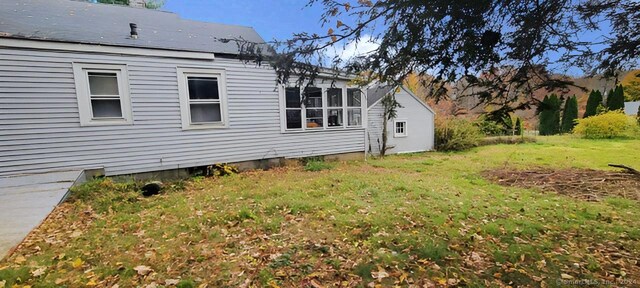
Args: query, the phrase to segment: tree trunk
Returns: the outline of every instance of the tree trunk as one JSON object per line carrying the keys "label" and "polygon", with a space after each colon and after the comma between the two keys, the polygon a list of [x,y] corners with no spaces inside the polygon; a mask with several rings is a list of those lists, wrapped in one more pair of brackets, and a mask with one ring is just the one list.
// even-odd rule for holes
{"label": "tree trunk", "polygon": [[382,146],[380,150],[380,156],[383,157],[385,156],[387,148],[387,137],[388,139],[387,132],[387,127],[388,121],[386,113],[383,113],[383,119],[382,138]]}

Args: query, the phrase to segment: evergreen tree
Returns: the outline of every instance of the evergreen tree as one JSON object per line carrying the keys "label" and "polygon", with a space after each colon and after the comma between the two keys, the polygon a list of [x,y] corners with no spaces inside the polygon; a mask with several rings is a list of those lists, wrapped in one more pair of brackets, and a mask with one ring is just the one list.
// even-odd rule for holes
{"label": "evergreen tree", "polygon": [[590,94],[589,95],[586,106],[586,110],[583,116],[583,118],[585,118],[596,115],[598,105],[600,105],[603,101],[601,92],[598,90],[592,90]]}
{"label": "evergreen tree", "polygon": [[523,135],[524,131],[523,126],[523,124],[520,118],[518,117],[516,121],[515,128],[515,134],[518,135]]}
{"label": "evergreen tree", "polygon": [[574,96],[567,98],[564,107],[562,118],[561,129],[562,133],[571,133],[575,125],[575,121],[578,117],[578,105],[576,96]]}
{"label": "evergreen tree", "polygon": [[613,111],[617,110],[624,109],[624,94],[622,85],[618,85],[614,90],[613,88],[607,98],[607,107],[609,111]]}
{"label": "evergreen tree", "polygon": [[561,100],[555,94],[551,94],[549,97],[545,97],[539,108],[539,131],[540,135],[552,135],[560,133],[560,112]]}

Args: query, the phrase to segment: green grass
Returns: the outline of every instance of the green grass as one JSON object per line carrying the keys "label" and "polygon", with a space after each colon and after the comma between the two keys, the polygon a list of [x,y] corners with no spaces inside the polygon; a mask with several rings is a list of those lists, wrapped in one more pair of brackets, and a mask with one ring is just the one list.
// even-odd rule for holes
{"label": "green grass", "polygon": [[[155,283],[164,286],[166,279],[179,279],[182,287],[197,287],[205,283],[212,287],[234,287],[242,285],[300,287],[312,280],[327,286],[336,285],[365,287],[371,280],[384,286],[433,283],[440,284],[452,279],[473,287],[511,285],[554,286],[561,273],[572,275],[578,279],[625,274],[627,279],[639,279],[638,266],[613,261],[608,251],[640,255],[640,202],[610,197],[601,202],[585,202],[543,191],[499,186],[482,178],[479,172],[496,167],[538,167],[609,169],[606,163],[640,164],[640,140],[588,140],[565,137],[538,137],[538,143],[484,146],[466,152],[446,153],[420,153],[344,163],[309,161],[304,166],[238,174],[220,178],[198,178],[173,184],[164,194],[148,198],[138,196],[135,183],[115,183],[109,180],[94,181],[73,190],[71,200],[58,208],[15,254],[0,264],[0,281],[6,281],[5,286],[19,285],[76,287],[86,285],[132,287]],[[154,271],[144,277],[133,269],[140,265],[149,266]],[[34,276],[34,270],[45,267],[43,275]],[[372,274],[389,276],[374,279]]]}

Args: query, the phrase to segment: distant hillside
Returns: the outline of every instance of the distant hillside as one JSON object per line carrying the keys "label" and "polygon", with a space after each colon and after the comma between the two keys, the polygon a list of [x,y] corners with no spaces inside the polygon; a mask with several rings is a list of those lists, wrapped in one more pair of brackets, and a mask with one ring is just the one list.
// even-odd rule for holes
{"label": "distant hillside", "polygon": [[[414,75],[407,80],[407,85],[419,96],[435,108],[440,115],[465,114],[470,116],[479,114],[487,110],[488,107],[478,106],[479,102],[477,97],[460,97],[456,95],[453,88],[457,87],[459,92],[464,87],[464,83],[457,83],[448,87],[450,93],[449,97],[457,100],[453,101],[441,101],[438,103],[427,99],[425,89],[419,86],[417,79]],[[581,117],[584,113],[589,93],[592,90],[599,90],[605,92],[621,82],[630,72],[623,72],[617,79],[605,79],[601,77],[589,77],[575,78],[564,76],[572,80],[577,87],[570,87],[564,91],[555,93],[562,97],[577,96],[579,108],[579,114]],[[528,128],[534,128],[537,124],[537,117],[535,107],[531,109],[516,112],[515,114],[524,119]],[[537,99],[542,99],[549,93],[544,91],[540,91],[533,96]],[[578,87],[584,87],[587,90],[582,90]]]}

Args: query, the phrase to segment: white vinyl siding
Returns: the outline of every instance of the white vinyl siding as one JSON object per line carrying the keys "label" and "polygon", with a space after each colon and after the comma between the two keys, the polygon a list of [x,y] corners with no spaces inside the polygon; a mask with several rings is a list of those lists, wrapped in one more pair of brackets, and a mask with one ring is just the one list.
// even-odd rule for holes
{"label": "white vinyl siding", "polygon": [[[292,158],[364,151],[364,129],[341,129],[304,133],[282,133],[280,97],[276,84],[276,75],[272,68],[245,64],[238,60],[219,57],[214,60],[199,60],[107,54],[0,48],[0,165],[0,175],[78,168],[104,167],[107,175],[113,175],[181,168],[217,163],[234,162],[281,157]],[[79,113],[73,73],[73,62],[92,63],[126,63],[130,92],[132,125],[79,126]],[[208,70],[225,70],[228,116],[225,122],[229,129],[207,129],[183,130],[177,67],[196,67]]]}
{"label": "white vinyl siding", "polygon": [[132,124],[131,109],[129,93],[129,85],[126,65],[103,64],[93,63],[74,63],[73,66],[75,87],[78,104],[80,123],[83,126],[100,125],[123,125]]}
{"label": "white vinyl siding", "polygon": [[[395,98],[403,106],[397,109],[397,118],[387,121],[388,147],[393,147],[386,153],[401,153],[427,151],[434,149],[434,113],[419,100],[402,88],[397,91]],[[374,155],[379,155],[382,144],[382,132],[384,124],[383,118],[384,108],[380,100],[367,109],[368,117],[367,137],[368,143],[367,151]]]}

